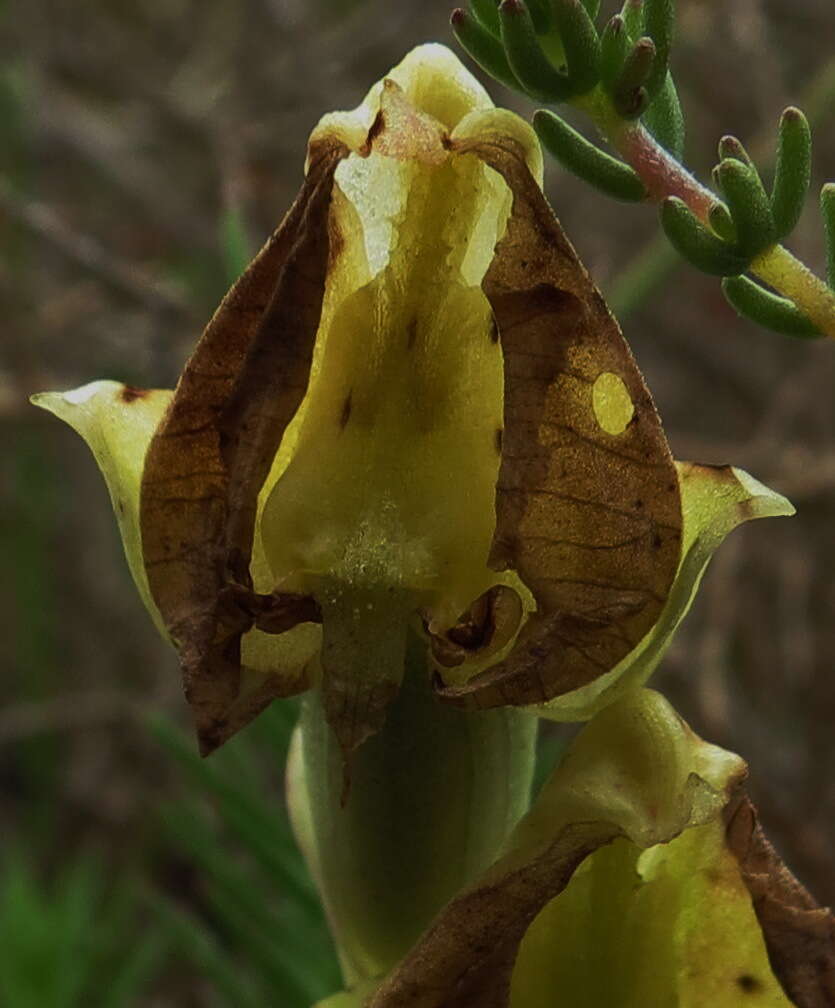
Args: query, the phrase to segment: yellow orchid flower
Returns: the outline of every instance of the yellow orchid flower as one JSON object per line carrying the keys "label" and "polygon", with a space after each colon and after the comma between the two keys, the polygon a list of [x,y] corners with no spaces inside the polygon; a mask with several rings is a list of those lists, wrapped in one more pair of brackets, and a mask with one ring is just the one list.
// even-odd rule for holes
{"label": "yellow orchid flower", "polygon": [[[108,483],[131,571],[149,613],[176,647],[203,754],[224,743],[275,698],[311,691],[289,775],[295,827],[325,898],[347,981],[363,992],[340,995],[335,1004],[536,1008],[543,939],[587,897],[571,895],[619,864],[615,895],[650,935],[653,898],[636,896],[638,882],[654,892],[674,891],[697,844],[726,856],[717,825],[736,792],[742,762],[695,739],[660,697],[642,689],[688,608],[711,554],[730,530],[748,518],[793,513],[790,504],[740,470],[674,463],[648,391],[619,330],[542,195],[542,161],[535,135],[518,117],[498,108],[449,51],[431,44],[414,50],[352,111],[326,115],[310,136],[304,184],[288,215],[221,303],[173,390],[137,390],[109,380],[33,398],[85,437]],[[521,820],[528,802],[535,717],[591,721],[536,806]],[[489,923],[509,929],[459,1000],[450,992]],[[643,979],[631,1004],[671,1003],[677,987]],[[673,894],[660,911],[679,929],[689,899]],[[764,977],[762,940],[757,929],[744,969]],[[586,982],[565,963],[553,974],[575,992]]]}
{"label": "yellow orchid flower", "polygon": [[[70,422],[89,441],[109,483],[132,572],[148,609],[177,646],[203,752],[218,746],[274,698],[321,685],[326,713],[347,755],[379,727],[401,679],[407,629],[421,620],[438,666],[438,695],[469,708],[546,703],[552,716],[587,716],[583,691],[602,696],[646,642],[665,607],[681,556],[681,495],[701,479],[692,469],[680,487],[655,410],[622,337],[541,195],[541,153],[529,126],[493,103],[452,54],[438,45],[417,48],[351,112],[326,115],[311,135],[305,184],[292,210],[217,310],[173,393],[131,390],[106,381],[34,400]],[[762,489],[763,513],[785,513],[788,505]]]}

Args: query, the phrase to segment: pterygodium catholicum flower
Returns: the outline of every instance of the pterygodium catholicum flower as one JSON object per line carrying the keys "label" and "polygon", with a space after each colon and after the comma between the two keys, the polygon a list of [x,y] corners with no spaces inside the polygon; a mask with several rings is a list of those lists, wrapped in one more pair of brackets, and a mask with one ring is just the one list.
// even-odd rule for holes
{"label": "pterygodium catholicum flower", "polygon": [[[658,695],[641,689],[687,609],[709,557],[727,532],[747,518],[792,513],[790,504],[739,470],[673,463],[652,401],[622,335],[542,196],[540,147],[526,123],[494,105],[447,49],[417,48],[351,112],[326,115],[311,135],[304,184],[288,215],[220,305],[171,393],[104,382],[35,398],[86,437],[107,479],[131,570],[147,608],[177,650],[202,752],[215,750],[275,698],[312,690],[307,740],[334,738],[344,780],[336,792],[309,778],[332,775],[334,758],[306,755],[304,797],[295,801],[296,826],[326,900],[348,980],[364,985],[356,1003],[388,972],[373,1005],[544,1005],[528,976],[546,974],[540,951],[567,910],[572,872],[587,888],[598,864],[614,878],[612,892],[646,932],[653,914],[665,914],[672,935],[689,905],[677,888],[693,853],[678,836],[700,828],[719,859],[730,855],[720,817],[740,805],[741,760],[696,739]],[[479,853],[422,903],[416,890],[397,900],[385,853],[345,862],[365,835],[400,816],[368,789],[396,771],[414,783],[403,831],[451,820],[456,794],[435,775],[431,788],[449,791],[443,817],[420,806],[420,781],[435,758],[452,781],[465,738],[485,747],[473,773],[482,801],[462,827],[474,846],[479,817],[494,824]],[[511,831],[527,806],[533,715],[591,722],[530,813]],[[419,693],[420,716],[437,749],[399,769],[405,709]],[[679,966],[665,959],[667,974],[626,1004],[680,1004]],[[765,963],[762,937],[754,924],[749,966],[782,997]],[[738,902],[754,922],[744,871],[723,863]],[[461,980],[467,955],[484,946],[486,921],[504,935]],[[515,797],[492,814],[500,784],[484,782],[501,764]],[[504,764],[485,741],[496,724],[513,742]],[[462,838],[453,836],[439,844],[419,884]],[[637,880],[656,879],[648,905],[634,906]],[[393,923],[410,899],[417,909],[401,934]],[[419,942],[419,934],[446,902],[448,908]],[[418,667],[420,685],[402,679],[408,667]],[[377,821],[351,819],[353,805]]]}

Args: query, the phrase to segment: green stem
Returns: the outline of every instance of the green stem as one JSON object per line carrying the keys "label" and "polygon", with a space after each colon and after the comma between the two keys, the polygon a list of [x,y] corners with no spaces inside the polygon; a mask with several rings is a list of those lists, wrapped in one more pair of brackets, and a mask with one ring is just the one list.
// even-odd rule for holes
{"label": "green stem", "polygon": [[[601,133],[636,172],[646,187],[649,200],[658,203],[671,196],[680,197],[703,223],[709,225],[709,210],[718,199],[711,190],[703,185],[660,145],[641,124],[625,120],[618,115],[607,96],[598,88],[579,103],[592,118]],[[780,294],[790,299],[825,335],[835,338],[835,293],[782,245],[775,245],[754,259],[749,272],[764,280]]]}
{"label": "green stem", "polygon": [[826,335],[835,338],[835,292],[783,246],[776,245],[757,256],[751,263],[750,272],[789,299]]}
{"label": "green stem", "polygon": [[403,684],[381,730],[358,748],[350,766],[350,791],[343,805],[343,755],[324,717],[319,694],[311,692],[304,703],[295,755],[288,769],[289,795],[296,833],[322,893],[348,985],[386,973],[405,954],[443,905],[490,864],[511,829],[527,809],[533,770],[536,718],[519,710],[505,709],[470,714],[446,707],[435,699],[431,687],[424,641],[410,633]]}

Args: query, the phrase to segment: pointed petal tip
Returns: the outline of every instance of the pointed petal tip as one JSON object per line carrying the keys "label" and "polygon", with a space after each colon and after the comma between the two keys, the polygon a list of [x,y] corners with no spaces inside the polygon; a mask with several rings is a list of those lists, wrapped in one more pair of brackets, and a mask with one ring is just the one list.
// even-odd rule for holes
{"label": "pointed petal tip", "polygon": [[751,518],[768,517],[794,516],[796,512],[794,505],[784,496],[765,485],[745,471],[736,467],[731,467],[731,471],[739,483],[750,495]]}
{"label": "pointed petal tip", "polygon": [[81,406],[101,391],[103,387],[119,385],[118,383],[100,380],[91,382],[77,388],[65,391],[46,391],[33,394],[28,398],[31,404],[52,413],[62,419],[74,408]]}

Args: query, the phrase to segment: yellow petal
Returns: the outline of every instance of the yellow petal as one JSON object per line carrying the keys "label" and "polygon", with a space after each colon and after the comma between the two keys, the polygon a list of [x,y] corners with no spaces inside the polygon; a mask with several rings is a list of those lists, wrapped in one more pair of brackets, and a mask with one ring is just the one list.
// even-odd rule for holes
{"label": "yellow petal", "polygon": [[465,116],[475,110],[492,108],[493,104],[486,91],[452,51],[440,44],[426,44],[415,48],[381,80],[373,85],[360,105],[354,110],[329,113],[323,117],[311,135],[311,145],[325,137],[335,137],[342,140],[352,150],[359,151],[365,147],[369,132],[378,114],[385,80],[391,80],[401,89],[410,105],[441,123],[448,130],[453,130]]}
{"label": "yellow petal", "polygon": [[328,115],[314,132],[310,146],[342,140],[354,151],[337,169],[330,223],[339,245],[330,267],[308,391],[288,435],[293,447],[266,499],[259,535],[276,586],[315,595],[323,609],[324,627],[323,670],[326,708],[353,712],[342,742],[352,749],[375,727],[398,681],[405,628],[414,609],[425,609],[433,625],[451,626],[464,608],[498,579],[486,564],[493,528],[502,395],[502,362],[481,284],[511,204],[506,184],[475,157],[450,153],[450,128],[511,129],[537,168],[538,146],[529,128],[508,113],[497,113],[478,85],[447,50],[433,45],[415,51],[353,112]]}
{"label": "yellow petal", "polygon": [[593,854],[574,875],[566,890],[544,908],[525,935],[515,964],[509,1008],[549,1008],[562,1001],[573,1008],[641,1008],[674,1004],[678,1008],[736,1008],[748,1004],[772,1008],[790,1008],[792,1003],[783,992],[770,967],[762,933],[735,859],[726,846],[722,817],[692,828],[668,842],[643,851],[623,838]]}
{"label": "yellow petal", "polygon": [[114,381],[94,381],[69,392],[44,392],[31,397],[33,404],[52,413],[70,425],[88,444],[105,478],[117,520],[129,568],[144,603],[160,632],[167,635],[158,610],[151,597],[143,561],[139,525],[139,499],[141,475],[147,448],[173,393],[168,390],[139,390]]}

